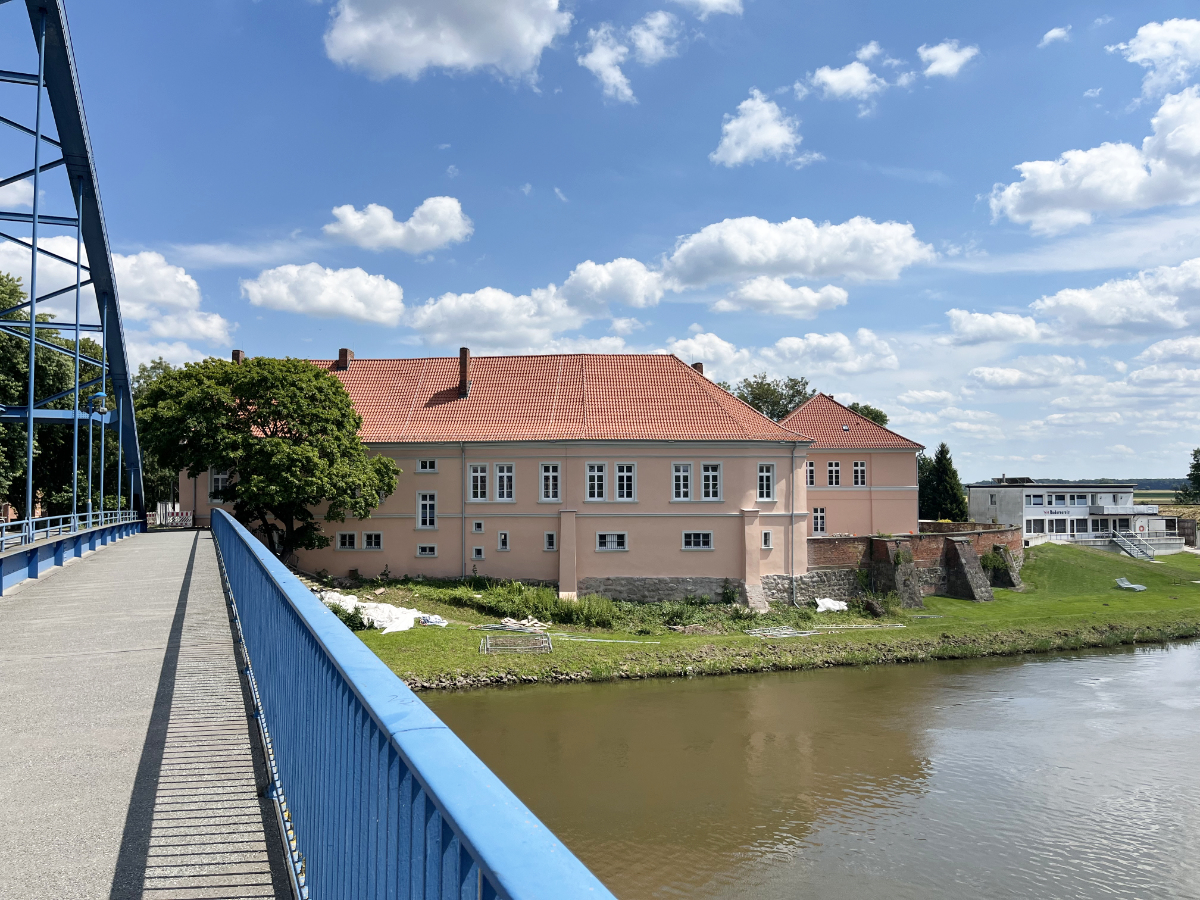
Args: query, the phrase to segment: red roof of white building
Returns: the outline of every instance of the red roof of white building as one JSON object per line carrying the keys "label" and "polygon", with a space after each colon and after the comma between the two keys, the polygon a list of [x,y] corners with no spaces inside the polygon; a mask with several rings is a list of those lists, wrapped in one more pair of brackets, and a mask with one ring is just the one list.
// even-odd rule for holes
{"label": "red roof of white building", "polygon": [[341,379],[364,422],[359,436],[367,443],[535,440],[704,440],[807,441],[806,436],[772,421],[722,389],[676,357],[663,354],[596,355],[568,354],[476,357],[471,360],[469,396],[459,397],[459,359],[451,357],[353,360],[342,370],[335,359],[311,361]]}
{"label": "red roof of white building", "polygon": [[819,393],[781,420],[779,424],[810,436],[814,442],[811,449],[902,449],[921,450],[923,446],[881,426],[837,402],[830,396]]}

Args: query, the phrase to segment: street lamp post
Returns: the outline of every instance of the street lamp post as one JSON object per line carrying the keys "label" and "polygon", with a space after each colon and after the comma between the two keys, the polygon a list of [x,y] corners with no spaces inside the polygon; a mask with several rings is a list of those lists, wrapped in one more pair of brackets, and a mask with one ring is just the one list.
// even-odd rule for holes
{"label": "street lamp post", "polygon": [[[93,492],[92,488],[93,468],[93,416],[97,411],[103,416],[106,411],[105,406],[106,395],[101,392],[90,397],[88,403],[88,464],[87,522],[87,528],[93,527]],[[100,404],[97,410],[97,400]],[[100,425],[103,429],[103,419]]]}

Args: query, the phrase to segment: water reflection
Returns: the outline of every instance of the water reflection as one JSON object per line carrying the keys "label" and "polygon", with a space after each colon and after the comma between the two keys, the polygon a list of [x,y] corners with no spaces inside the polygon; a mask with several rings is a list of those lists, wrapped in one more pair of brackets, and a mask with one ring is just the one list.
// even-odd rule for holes
{"label": "water reflection", "polygon": [[430,705],[620,897],[806,898],[919,897],[1200,897],[1196,856],[1200,802],[1200,645],[1055,657],[668,681],[508,689],[425,696]]}

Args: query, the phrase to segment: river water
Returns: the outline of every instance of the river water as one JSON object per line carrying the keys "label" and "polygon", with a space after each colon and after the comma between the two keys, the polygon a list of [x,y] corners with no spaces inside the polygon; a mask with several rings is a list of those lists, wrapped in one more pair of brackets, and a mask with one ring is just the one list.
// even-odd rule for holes
{"label": "river water", "polygon": [[890,898],[1200,898],[1200,642],[1180,645],[1001,660],[961,661],[758,675],[497,689],[423,695],[428,703],[585,863],[623,900],[642,898]]}

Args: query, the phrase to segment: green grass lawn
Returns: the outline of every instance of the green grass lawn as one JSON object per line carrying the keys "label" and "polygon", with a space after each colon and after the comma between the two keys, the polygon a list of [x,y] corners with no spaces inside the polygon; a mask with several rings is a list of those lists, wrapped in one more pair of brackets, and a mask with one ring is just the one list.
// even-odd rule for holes
{"label": "green grass lawn", "polygon": [[[727,610],[702,610],[696,614],[725,633],[686,635],[666,630],[659,622],[621,617],[613,630],[557,625],[550,631],[627,643],[583,642],[554,638],[554,653],[541,655],[480,655],[481,632],[469,630],[469,625],[499,620],[464,603],[486,602],[485,590],[390,584],[378,598],[360,589],[359,598],[388,602],[442,615],[452,622],[446,629],[425,627],[387,635],[374,631],[359,631],[360,638],[399,676],[415,688],[469,687],[490,684],[728,673],[1010,654],[1181,639],[1200,635],[1200,583],[1200,556],[1178,554],[1153,563],[1079,547],[1047,544],[1031,550],[1023,574],[1025,592],[997,590],[995,602],[979,603],[944,597],[926,597],[924,610],[905,610],[882,621],[904,622],[904,629],[850,631],[806,637],[766,640],[746,635],[742,629],[760,624],[874,623],[850,614],[818,614],[787,608],[752,621],[730,619]],[[1120,576],[1148,587],[1144,592],[1121,591],[1114,582]]]}

